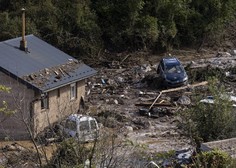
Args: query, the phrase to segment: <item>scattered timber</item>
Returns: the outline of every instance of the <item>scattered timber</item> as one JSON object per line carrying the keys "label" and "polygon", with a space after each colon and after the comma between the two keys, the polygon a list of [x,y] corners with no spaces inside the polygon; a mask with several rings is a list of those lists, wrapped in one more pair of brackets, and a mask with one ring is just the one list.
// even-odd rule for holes
{"label": "scattered timber", "polygon": [[190,89],[195,87],[207,85],[209,83],[206,81],[204,81],[202,82],[190,85],[183,86],[181,87],[175,88],[164,90],[161,91],[154,101],[149,108],[149,112],[151,110],[154,105],[163,93],[166,93],[178,91],[186,89]]}

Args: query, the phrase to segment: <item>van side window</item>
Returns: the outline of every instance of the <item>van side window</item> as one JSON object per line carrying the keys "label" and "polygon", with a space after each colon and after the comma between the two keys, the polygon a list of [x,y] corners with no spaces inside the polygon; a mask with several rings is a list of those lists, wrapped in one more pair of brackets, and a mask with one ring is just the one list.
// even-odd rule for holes
{"label": "van side window", "polygon": [[89,131],[89,121],[88,120],[86,121],[81,121],[80,124],[80,131]]}

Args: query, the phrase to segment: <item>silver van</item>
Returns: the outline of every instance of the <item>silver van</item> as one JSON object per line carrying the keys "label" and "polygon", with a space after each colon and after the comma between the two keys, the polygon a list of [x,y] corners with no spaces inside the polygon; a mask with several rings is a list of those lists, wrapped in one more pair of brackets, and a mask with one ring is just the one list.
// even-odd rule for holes
{"label": "silver van", "polygon": [[63,131],[65,136],[68,137],[72,137],[77,139],[82,142],[94,141],[95,140],[98,138],[99,130],[98,124],[95,118],[78,114],[72,114],[67,118],[65,122]]}

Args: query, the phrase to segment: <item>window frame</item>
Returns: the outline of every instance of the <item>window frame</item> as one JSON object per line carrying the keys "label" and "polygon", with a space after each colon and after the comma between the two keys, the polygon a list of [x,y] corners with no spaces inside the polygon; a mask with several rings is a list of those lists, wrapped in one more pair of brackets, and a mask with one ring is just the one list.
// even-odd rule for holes
{"label": "window frame", "polygon": [[43,93],[45,94],[41,94],[41,110],[44,110],[49,109],[49,100],[48,93]]}
{"label": "window frame", "polygon": [[70,100],[75,100],[77,97],[77,88],[76,83],[74,83],[70,85]]}

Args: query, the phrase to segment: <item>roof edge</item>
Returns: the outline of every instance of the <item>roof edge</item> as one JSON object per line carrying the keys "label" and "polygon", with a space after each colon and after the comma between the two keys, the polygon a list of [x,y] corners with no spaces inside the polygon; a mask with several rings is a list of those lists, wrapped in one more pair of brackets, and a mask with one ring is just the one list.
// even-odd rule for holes
{"label": "roof edge", "polygon": [[5,69],[1,67],[0,66],[0,71],[4,73],[6,75],[11,77],[15,80],[26,86],[29,90],[30,89],[37,91],[39,91],[41,90],[30,83],[24,80],[10,72]]}

